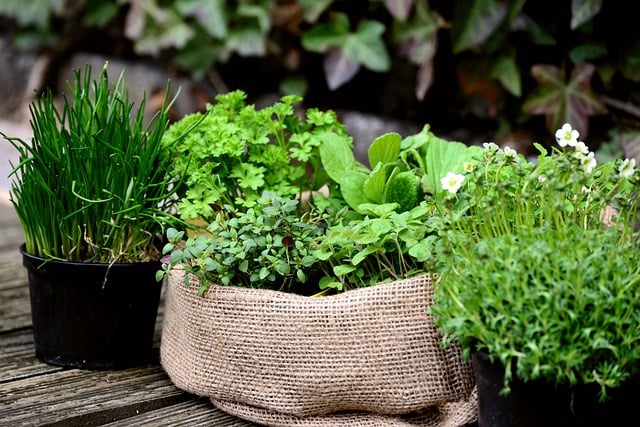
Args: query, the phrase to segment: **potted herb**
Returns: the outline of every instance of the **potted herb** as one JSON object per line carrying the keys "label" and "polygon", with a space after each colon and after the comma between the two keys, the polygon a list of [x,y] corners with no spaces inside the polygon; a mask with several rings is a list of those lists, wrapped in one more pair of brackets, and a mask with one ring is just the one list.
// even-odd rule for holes
{"label": "potted herb", "polygon": [[332,181],[332,200],[345,201],[348,212],[332,218],[328,225],[326,234],[319,243],[315,254],[330,265],[320,283],[322,289],[344,289],[373,285],[433,272],[435,256],[439,249],[438,238],[439,222],[434,213],[434,196],[442,190],[444,174],[448,171],[462,172],[480,149],[457,142],[438,138],[427,124],[420,133],[402,138],[398,133],[387,133],[376,138],[369,147],[368,153],[370,168],[358,162],[350,149],[348,140],[333,136],[327,137],[320,149],[323,164]]}
{"label": "potted herb", "polygon": [[155,281],[155,273],[160,267],[160,239],[168,225],[178,226],[180,222],[171,210],[172,180],[166,177],[170,162],[167,144],[160,143],[168,124],[168,88],[160,110],[147,125],[143,124],[145,100],[135,109],[129,99],[123,72],[115,83],[109,81],[106,62],[98,77],[93,80],[90,66],[75,71],[75,83],[69,83],[60,108],[50,90],[35,98],[30,108],[33,137],[30,142],[4,135],[19,152],[19,162],[13,171],[11,199],[23,228],[26,243],[20,248],[24,265],[28,271],[36,355],[45,362],[61,366],[94,369],[118,368],[149,360],[162,282]]}
{"label": "potted herb", "polygon": [[[470,365],[462,362],[458,350],[441,346],[441,337],[427,311],[431,298],[431,276],[412,269],[416,276],[377,286],[364,286],[334,274],[334,263],[344,262],[322,243],[330,229],[365,215],[351,207],[335,179],[338,168],[369,174],[370,170],[354,161],[352,141],[333,113],[310,109],[295,116],[292,97],[286,97],[263,112],[245,104],[242,92],[218,96],[218,104],[209,106],[207,115],[188,116],[167,133],[172,139],[199,122],[176,149],[186,154],[175,164],[186,185],[180,191],[180,211],[185,220],[199,219],[199,228],[168,230],[167,261],[159,275],[169,275],[161,349],[161,363],[177,387],[210,398],[216,406],[237,416],[268,425],[307,423],[402,423],[412,425],[462,425],[475,421],[476,408],[473,396],[473,374]],[[375,145],[382,152],[387,144],[399,147],[400,136],[383,136]],[[390,164],[399,160],[397,151],[381,160]],[[362,280],[370,285],[382,276]],[[420,176],[407,180],[419,186]],[[385,207],[395,209],[395,200]],[[263,164],[278,159],[271,167]]]}
{"label": "potted herb", "polygon": [[283,198],[299,197],[319,189],[326,183],[326,176],[320,167],[320,160],[317,147],[321,144],[320,136],[328,132],[345,135],[346,127],[339,122],[334,111],[321,111],[315,108],[308,108],[302,118],[298,116],[294,106],[302,100],[299,96],[291,95],[282,97],[279,101],[260,109],[246,102],[247,95],[242,91],[236,90],[216,97],[215,102],[207,105],[206,111],[189,114],[170,126],[164,138],[171,146],[174,157],[171,167],[172,175],[184,178],[184,184],[179,190],[178,214],[184,219],[208,224],[225,205],[234,210],[243,210],[254,206],[264,191],[274,192]]}
{"label": "potted herb", "polygon": [[503,150],[489,143],[472,172],[457,175],[457,185],[442,193],[447,207],[442,214],[444,240],[447,244],[446,255],[441,261],[432,312],[448,343],[458,343],[468,358],[472,354],[476,371],[481,425],[539,425],[558,422],[562,425],[586,425],[622,424],[632,409],[630,398],[637,393],[640,362],[640,259],[638,225],[638,192],[640,179],[633,160],[617,159],[600,164],[568,124],[555,134],[561,147],[554,147],[550,153],[538,144],[540,155],[536,161],[527,161],[508,147]]}

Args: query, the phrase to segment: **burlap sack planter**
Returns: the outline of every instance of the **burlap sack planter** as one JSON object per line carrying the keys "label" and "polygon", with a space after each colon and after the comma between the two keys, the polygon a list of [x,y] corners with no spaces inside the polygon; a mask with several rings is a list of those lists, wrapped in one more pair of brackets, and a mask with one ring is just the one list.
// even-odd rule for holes
{"label": "burlap sack planter", "polygon": [[175,385],[188,392],[207,397],[220,409],[245,419],[272,426],[312,425],[385,425],[461,426],[475,421],[477,416],[474,373],[471,364],[462,361],[458,347],[442,348],[439,333],[428,312],[432,299],[432,284],[430,275],[350,291],[327,297],[310,298],[282,292],[212,285],[203,297],[197,295],[198,285],[185,286],[180,271],[173,271],[168,281],[161,347],[161,363]]}

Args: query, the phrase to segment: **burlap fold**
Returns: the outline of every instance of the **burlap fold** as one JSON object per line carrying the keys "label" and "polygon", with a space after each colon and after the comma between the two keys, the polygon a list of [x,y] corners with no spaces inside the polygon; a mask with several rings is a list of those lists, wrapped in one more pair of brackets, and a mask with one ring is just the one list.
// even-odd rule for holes
{"label": "burlap fold", "polygon": [[433,290],[431,276],[424,274],[413,278],[350,291],[327,297],[310,298],[282,292],[212,285],[203,297],[197,295],[198,285],[185,286],[181,272],[174,270],[168,281],[161,347],[161,362],[175,386],[195,394],[209,397],[216,406],[237,416],[267,425],[333,425],[385,425],[460,426],[476,420],[475,383],[471,364],[462,361],[458,347],[441,348],[441,337],[428,312]]}

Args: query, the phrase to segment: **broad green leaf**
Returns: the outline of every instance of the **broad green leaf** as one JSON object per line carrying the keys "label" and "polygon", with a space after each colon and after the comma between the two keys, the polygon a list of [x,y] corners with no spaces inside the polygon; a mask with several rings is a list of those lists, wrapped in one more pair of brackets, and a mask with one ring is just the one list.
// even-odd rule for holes
{"label": "broad green leaf", "polygon": [[571,10],[572,14],[571,21],[571,29],[574,30],[590,20],[599,13],[603,3],[603,0],[572,0],[571,5]]}
{"label": "broad green leaf", "polygon": [[339,183],[347,173],[359,169],[351,146],[351,142],[349,138],[345,136],[340,136],[334,133],[328,133],[320,135],[321,144],[319,148],[320,157],[325,171],[334,182]]}
{"label": "broad green leaf", "polygon": [[358,172],[348,172],[340,181],[340,189],[343,197],[350,207],[357,212],[359,212],[358,206],[364,203],[368,203],[369,201],[366,197],[363,191],[364,184],[368,176],[366,173]]}
{"label": "broad green leaf", "polygon": [[334,288],[341,292],[342,288],[342,283],[338,281],[335,281],[334,278],[327,276],[324,277],[319,280],[319,288],[324,290],[325,289],[329,289]]}
{"label": "broad green leaf", "polygon": [[410,255],[419,262],[423,262],[428,260],[432,256],[433,245],[436,238],[435,236],[429,236],[419,243],[410,247],[409,251],[409,255]]}
{"label": "broad green leaf", "polygon": [[298,2],[302,10],[304,19],[307,22],[311,23],[315,23],[321,15],[334,0],[299,0]]}
{"label": "broad green leaf", "polygon": [[148,54],[154,56],[158,55],[162,49],[173,48],[181,49],[193,38],[195,32],[182,18],[175,10],[166,10],[164,22],[156,22],[157,31],[153,33],[147,33],[140,38],[134,45],[135,51],[140,54]]}
{"label": "broad green leaf", "polygon": [[85,14],[82,19],[83,25],[101,27],[107,25],[117,14],[119,10],[118,5],[111,1],[101,0],[103,1],[95,1],[87,2]]}
{"label": "broad green leaf", "polygon": [[342,264],[344,265],[338,265],[333,267],[333,271],[336,276],[339,277],[343,276],[356,270],[357,267],[353,266],[355,265],[348,265]]}
{"label": "broad green leaf", "polygon": [[437,49],[438,32],[441,25],[440,23],[441,19],[437,13],[429,10],[426,3],[421,2],[416,5],[415,12],[409,22],[395,22],[392,31],[393,42],[398,45],[398,51],[403,55],[412,63],[416,65],[421,65],[433,59]]}
{"label": "broad green leaf", "polygon": [[608,51],[606,46],[602,43],[586,43],[575,47],[569,52],[569,56],[572,62],[575,64],[592,61],[602,58],[607,55]]}
{"label": "broad green leaf", "polygon": [[402,138],[397,132],[390,132],[379,136],[372,142],[368,149],[368,157],[369,163],[372,168],[376,167],[378,163],[390,163],[398,160]]}
{"label": "broad green leaf", "polygon": [[372,245],[367,245],[359,252],[354,255],[351,260],[352,263],[357,266],[359,264],[363,261],[370,255],[376,252],[376,248]]}
{"label": "broad green leaf", "polygon": [[491,76],[496,79],[513,95],[517,97],[521,97],[521,78],[519,69],[513,57],[503,55],[498,58],[491,71]]}
{"label": "broad green leaf", "polygon": [[266,49],[265,40],[261,31],[257,28],[250,28],[244,27],[240,29],[230,31],[226,43],[227,48],[238,53],[241,56],[249,57],[256,56],[264,56],[266,53]]}
{"label": "broad green leaf", "polygon": [[496,0],[473,0],[464,2],[457,2],[454,13],[454,23],[451,33],[453,41],[453,53],[459,53],[463,51],[483,44],[496,30],[504,20],[507,15],[507,7],[505,2]]}
{"label": "broad green leaf", "polygon": [[464,162],[472,161],[474,156],[481,152],[482,148],[475,146],[468,146],[463,143],[445,140],[432,135],[424,149],[424,162],[426,169],[423,176],[423,191],[435,194],[442,190],[442,186],[441,179],[449,172],[462,173]]}
{"label": "broad green leaf", "polygon": [[366,197],[370,202],[381,203],[384,194],[387,177],[386,169],[382,163],[378,163],[374,169],[369,174],[363,185],[363,191]]}
{"label": "broad green leaf", "polygon": [[541,45],[551,46],[556,44],[554,37],[550,34],[542,27],[535,21],[525,14],[522,15],[526,24],[527,32],[532,41],[536,44]]}
{"label": "broad green leaf", "polygon": [[261,32],[266,34],[271,27],[271,13],[269,3],[255,4],[250,4],[242,2],[237,8],[236,12],[240,18],[245,19],[249,18],[251,19],[255,19]]}
{"label": "broad green leaf", "polygon": [[364,21],[358,28],[355,33],[348,36],[342,49],[345,56],[373,71],[382,72],[389,71],[391,65],[390,58],[388,53],[382,36],[385,30],[385,25],[377,21]]}
{"label": "broad green leaf", "polygon": [[65,0],[50,0],[44,5],[38,1],[8,0],[3,0],[0,4],[0,15],[6,15],[15,19],[21,25],[26,26],[33,25],[42,30],[48,29],[52,12],[61,12],[66,3]]}
{"label": "broad green leaf", "polygon": [[226,37],[228,29],[227,22],[225,18],[225,5],[223,0],[178,0],[175,4],[176,8],[183,16],[188,17],[192,16],[210,36],[219,39]]}
{"label": "broad green leaf", "polygon": [[198,38],[189,41],[185,47],[176,53],[174,60],[182,69],[191,71],[192,75],[198,80],[204,77],[213,65],[216,59],[221,57],[221,47],[215,45],[209,40],[205,40]]}
{"label": "broad green leaf", "polygon": [[331,16],[333,17],[332,22],[325,24],[320,24],[315,26],[301,37],[301,43],[306,50],[313,52],[324,53],[333,47],[343,47],[349,34],[349,21],[347,15],[343,13],[337,13]]}

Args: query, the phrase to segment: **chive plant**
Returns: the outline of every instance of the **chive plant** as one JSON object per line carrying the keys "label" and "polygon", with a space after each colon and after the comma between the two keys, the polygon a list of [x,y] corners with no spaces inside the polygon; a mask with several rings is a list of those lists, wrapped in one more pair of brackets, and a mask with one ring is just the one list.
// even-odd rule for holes
{"label": "chive plant", "polygon": [[52,91],[48,90],[34,99],[30,106],[32,137],[30,142],[3,135],[19,153],[19,164],[13,166],[11,199],[24,231],[26,252],[42,258],[83,262],[119,263],[158,259],[157,238],[163,234],[165,227],[178,225],[172,211],[174,183],[167,173],[170,162],[168,145],[160,142],[169,124],[168,113],[175,98],[169,101],[169,82],[166,87],[163,103],[158,112],[145,124],[145,96],[136,110],[128,95],[123,71],[114,85],[109,81],[106,62],[97,80],[92,79],[90,65],[75,71],[75,84],[67,83],[69,94],[63,95],[61,108],[57,108]]}

